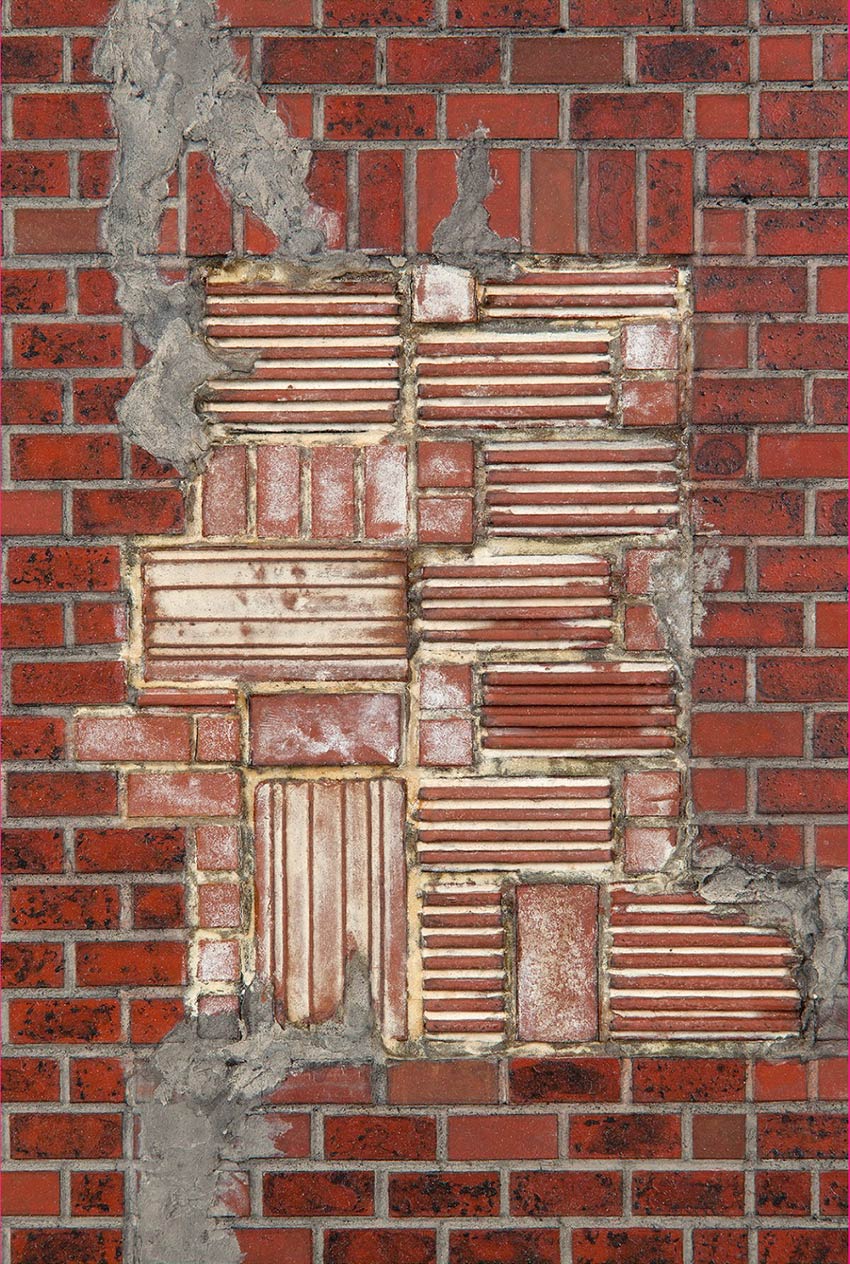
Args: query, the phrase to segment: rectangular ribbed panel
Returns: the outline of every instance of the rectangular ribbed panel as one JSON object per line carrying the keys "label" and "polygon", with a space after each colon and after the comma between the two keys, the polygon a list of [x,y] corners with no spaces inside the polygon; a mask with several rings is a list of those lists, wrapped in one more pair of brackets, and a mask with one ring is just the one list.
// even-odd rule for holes
{"label": "rectangular ribbed panel", "polygon": [[265,548],[204,546],[150,550],[143,558],[145,678],[180,681],[228,679],[250,681],[298,680],[403,679],[406,673],[406,566],[397,555]]}
{"label": "rectangular ribbed panel", "polygon": [[407,1037],[406,988],[406,873],[404,855],[405,788],[400,781],[388,779],[325,781],[292,780],[261,783],[255,801],[258,973],[272,984],[278,1018],[282,1021],[308,1025],[326,1021],[338,1013],[343,1002],[347,965],[356,954],[368,969],[376,1018],[384,1036],[393,1040]]}
{"label": "rectangular ribbed panel", "polygon": [[208,283],[205,331],[211,346],[225,354],[240,352],[255,357],[254,367],[244,380],[224,379],[208,382],[204,409],[213,421],[252,431],[333,431],[394,423],[400,388],[399,300],[393,287],[376,282],[340,283],[337,293],[299,292],[282,284],[217,282],[212,277]]}
{"label": "rectangular ribbed panel", "polygon": [[529,319],[610,318],[644,315],[653,316],[675,315],[677,300],[677,271],[673,267],[651,270],[579,270],[572,272],[527,271],[521,273],[509,282],[488,284],[483,287],[482,308],[484,317],[503,319]]}
{"label": "rectangular ribbed panel", "polygon": [[423,974],[423,1007],[424,1029],[428,1036],[454,1039],[501,1040],[506,1027],[505,1004],[506,979],[504,935],[500,888],[477,885],[473,887],[441,886],[424,892],[421,916],[421,939]]}
{"label": "rectangular ribbed panel", "polygon": [[484,677],[482,748],[494,756],[598,756],[649,755],[671,750],[675,746],[677,718],[673,668],[658,662],[621,661],[615,662],[555,664],[503,664],[487,666]]}
{"label": "rectangular ribbed panel", "polygon": [[671,444],[578,442],[523,445],[492,445],[485,450],[487,529],[492,536],[585,536],[652,533],[679,524],[679,474],[675,463],[678,450]]}
{"label": "rectangular ribbed panel", "polygon": [[800,996],[792,974],[797,958],[788,937],[776,930],[748,925],[744,917],[714,906],[692,894],[641,894],[617,889],[613,894],[611,919],[610,1002],[612,1036],[645,1039],[765,1039],[795,1034],[799,1029]]}
{"label": "rectangular ribbed panel", "polygon": [[573,778],[480,778],[451,780],[427,780],[421,785],[417,810],[419,862],[424,869],[463,870],[561,870],[566,867],[598,868],[612,861],[612,820],[611,785],[607,779]]}
{"label": "rectangular ribbed panel", "polygon": [[571,555],[560,558],[504,557],[424,565],[417,589],[421,613],[417,626],[424,641],[444,642],[457,646],[493,647],[549,644],[552,648],[607,644],[612,637],[612,610],[609,560],[598,556]]}
{"label": "rectangular ribbed panel", "polygon": [[573,331],[521,333],[461,332],[426,334],[417,340],[417,418],[424,427],[474,426],[480,428],[603,421],[612,409],[612,394],[608,334],[603,330],[590,333]]}

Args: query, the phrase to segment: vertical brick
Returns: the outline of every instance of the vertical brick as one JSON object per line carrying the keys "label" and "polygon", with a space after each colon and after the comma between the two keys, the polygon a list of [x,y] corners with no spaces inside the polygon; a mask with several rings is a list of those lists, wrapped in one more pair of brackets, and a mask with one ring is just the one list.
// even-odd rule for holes
{"label": "vertical brick", "polygon": [[596,966],[598,893],[591,885],[520,886],[517,891],[517,938],[518,942],[517,995],[520,1038],[526,1041],[595,1040],[598,1028]]}

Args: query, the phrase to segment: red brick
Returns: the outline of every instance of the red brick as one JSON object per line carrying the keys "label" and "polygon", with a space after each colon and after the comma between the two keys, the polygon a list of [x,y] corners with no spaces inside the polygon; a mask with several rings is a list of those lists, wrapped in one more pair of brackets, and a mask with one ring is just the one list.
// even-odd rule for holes
{"label": "red brick", "polygon": [[747,233],[745,212],[741,209],[707,207],[701,211],[702,229],[702,250],[704,255],[743,255],[746,251],[746,237]]}
{"label": "red brick", "polygon": [[621,1172],[587,1171],[570,1170],[569,1172],[515,1172],[511,1174],[510,1205],[512,1215],[530,1217],[557,1216],[614,1216],[622,1214],[623,1193]]}
{"label": "red brick", "polygon": [[847,609],[844,603],[830,603],[818,602],[816,609],[816,643],[819,648],[839,648],[847,646]]}
{"label": "red brick", "polygon": [[537,26],[558,26],[560,18],[557,0],[451,0],[448,9],[449,26],[472,27],[503,27],[524,29]]}
{"label": "red brick", "polygon": [[3,1208],[5,1216],[45,1216],[58,1217],[60,1213],[60,1198],[59,1173],[45,1170],[33,1171],[7,1170],[4,1176],[3,1193]]}
{"label": "red brick", "polygon": [[[768,210],[756,212],[756,247],[759,255],[802,255],[809,256],[813,253],[826,254],[840,253],[844,250],[847,238],[847,214],[844,210],[830,208],[807,210]],[[764,311],[773,310],[765,306]]]}
{"label": "red brick", "polygon": [[817,434],[760,435],[758,448],[759,470],[761,478],[799,479],[808,478],[846,478],[848,461],[847,438],[845,433],[834,434],[821,432]]}
{"label": "red brick", "polygon": [[11,1264],[49,1264],[61,1260],[63,1264],[121,1264],[123,1236],[121,1229],[108,1229],[99,1227],[91,1229],[51,1229],[13,1230],[11,1236]]}
{"label": "red brick", "polygon": [[844,592],[847,586],[847,555],[839,546],[824,546],[811,547],[775,546],[764,546],[758,550],[758,586],[762,592],[789,592],[794,593],[831,591]]}
{"label": "red brick", "polygon": [[674,138],[682,136],[683,120],[682,96],[675,93],[651,92],[642,91],[638,93],[615,93],[574,94],[571,104],[571,135],[578,140],[595,140],[662,138]]}
{"label": "red brick", "polygon": [[359,154],[359,246],[364,249],[379,249],[388,253],[401,251],[403,242],[403,206],[404,156],[401,151],[370,151]]}
{"label": "red brick", "polygon": [[576,248],[576,202],[577,196],[575,151],[554,149],[531,150],[531,248],[536,251],[551,253],[573,253]]}
{"label": "red brick", "polygon": [[635,1114],[626,1115],[611,1114],[573,1115],[570,1121],[570,1157],[586,1159],[627,1158],[675,1158],[681,1154],[681,1122],[676,1115]]}
{"label": "red brick", "polygon": [[803,633],[802,608],[798,605],[787,606],[771,603],[755,603],[709,602],[698,633],[695,637],[695,644],[706,646],[772,647],[801,646]]}
{"label": "red brick", "polygon": [[64,955],[62,945],[54,943],[45,944],[6,942],[2,949],[2,986],[7,989],[48,987],[61,988],[64,982]]}
{"label": "red brick", "polygon": [[848,1246],[847,1231],[840,1229],[816,1228],[767,1229],[759,1232],[759,1264],[826,1264],[846,1258]]}
{"label": "red brick", "polygon": [[99,987],[178,986],[186,982],[186,950],[183,944],[176,942],[117,941],[106,944],[78,944],[76,949],[77,977],[78,984],[83,987]]}
{"label": "red brick", "polygon": [[63,837],[60,829],[8,829],[4,832],[3,866],[5,873],[57,873],[63,870]]}
{"label": "red brick", "polygon": [[29,314],[60,313],[66,311],[67,295],[67,278],[65,272],[53,269],[6,269],[2,301],[2,312],[12,314],[25,313]]}
{"label": "red brick", "polygon": [[374,1213],[373,1174],[367,1172],[315,1171],[265,1173],[263,1177],[263,1214],[270,1217],[279,1216],[291,1217],[310,1216],[349,1216],[370,1215]]}
{"label": "red brick", "polygon": [[[217,6],[221,20],[228,25],[235,27],[278,27],[281,23],[280,0],[218,0]],[[286,25],[297,26],[309,26],[312,21],[312,9],[310,0],[288,0],[286,12]]]}
{"label": "red brick", "polygon": [[707,192],[712,196],[747,197],[806,196],[809,189],[808,154],[801,150],[755,152],[740,150],[722,150],[707,153],[706,164]]}
{"label": "red brick", "polygon": [[694,386],[693,419],[696,425],[722,425],[779,424],[802,420],[804,409],[800,379],[773,377],[769,380],[750,378],[719,378],[707,375],[697,375]]}
{"label": "red brick", "polygon": [[695,310],[699,312],[761,313],[765,311],[788,312],[800,312],[806,309],[807,279],[804,268],[772,267],[718,267],[697,267],[694,272],[695,294]]}
{"label": "red brick", "polygon": [[13,365],[22,369],[110,367],[120,365],[122,358],[122,331],[119,325],[78,323],[23,324],[13,329]]}
{"label": "red brick", "polygon": [[847,188],[847,157],[846,152],[836,151],[819,153],[818,160],[818,192],[820,197],[839,197],[846,196]]}
{"label": "red brick", "polygon": [[74,420],[78,425],[114,425],[118,423],[117,406],[127,393],[133,383],[131,378],[120,377],[116,378],[97,379],[77,378],[74,385]]}
{"label": "red brick", "polygon": [[436,135],[436,103],[433,97],[425,94],[362,95],[329,96],[325,97],[325,134],[330,140],[375,140],[426,139]]}
{"label": "red brick", "polygon": [[758,808],[760,812],[793,813],[844,813],[847,805],[847,791],[846,780],[838,771],[799,767],[793,770],[762,768],[758,775]]}
{"label": "red brick", "polygon": [[71,1214],[75,1216],[103,1217],[104,1216],[117,1217],[123,1214],[124,1194],[124,1174],[119,1172],[86,1172],[71,1173]]}
{"label": "red brick", "polygon": [[241,806],[240,791],[241,780],[238,773],[229,771],[215,772],[132,772],[127,779],[127,812],[130,817],[193,816],[237,816]]}
{"label": "red brick", "polygon": [[771,1216],[808,1216],[811,1206],[811,1178],[809,1173],[804,1171],[780,1171],[773,1170],[755,1172],[755,1198],[756,1214]]}
{"label": "red brick", "polygon": [[123,1064],[119,1058],[86,1057],[71,1060],[70,1069],[70,1098],[72,1102],[123,1102],[125,1097]]}
{"label": "red brick", "polygon": [[45,140],[94,138],[105,139],[114,135],[112,122],[106,98],[101,94],[77,92],[22,94],[14,98],[12,112],[14,135],[17,139]]}
{"label": "red brick", "polygon": [[744,1214],[744,1173],[737,1172],[701,1170],[697,1172],[638,1171],[633,1174],[632,1191],[632,1209],[635,1215],[663,1216],[740,1216]]}
{"label": "red brick", "polygon": [[498,1067],[494,1061],[477,1060],[412,1061],[389,1064],[387,1075],[387,1099],[389,1103],[400,1105],[431,1104],[485,1104],[497,1102],[499,1098]]}
{"label": "red brick", "polygon": [[799,1061],[776,1062],[757,1061],[754,1066],[754,1097],[756,1101],[805,1101],[807,1097],[807,1065]]}
{"label": "red brick", "polygon": [[519,94],[499,93],[451,94],[447,95],[446,116],[447,133],[449,137],[465,137],[484,127],[493,139],[557,139],[559,132],[559,99],[554,93],[535,93]]}
{"label": "red brick", "polygon": [[746,1152],[746,1116],[742,1115],[694,1115],[692,1125],[692,1139],[693,1157],[697,1159],[743,1159]]}
{"label": "red brick", "polygon": [[823,1101],[846,1101],[848,1096],[848,1069],[846,1057],[825,1057],[819,1059],[817,1066],[818,1078],[818,1098]]}
{"label": "red brick", "polygon": [[515,1103],[544,1105],[548,1103],[578,1101],[611,1102],[620,1100],[620,1065],[618,1060],[610,1058],[514,1058],[510,1064],[510,1100]]}
{"label": "red brick", "polygon": [[4,39],[3,58],[4,79],[9,83],[40,82],[59,82],[63,76],[62,60],[63,56],[63,47],[61,38],[54,36],[14,36],[8,33]]}
{"label": "red brick", "polygon": [[[746,806],[746,770],[725,768],[721,769],[700,768],[691,770],[691,792],[694,807],[697,813],[736,811],[743,811]],[[703,827],[700,834],[701,838],[705,836],[709,827]],[[799,853],[802,857],[802,844],[801,839],[798,846]]]}
{"label": "red brick", "polygon": [[133,888],[133,929],[180,929],[185,923],[185,894],[182,886],[175,884],[149,884]]}
{"label": "red brick", "polygon": [[216,179],[209,159],[203,153],[191,152],[186,157],[186,253],[190,256],[201,256],[227,254],[232,248],[232,211],[230,196],[223,191]]}
{"label": "red brick", "polygon": [[490,1162],[504,1159],[555,1159],[558,1155],[557,1118],[553,1115],[529,1115],[513,1114],[509,1116],[495,1115],[461,1115],[450,1118],[448,1126],[448,1157],[451,1162],[469,1160]]}
{"label": "red brick", "polygon": [[846,20],[846,10],[842,0],[761,0],[760,11],[762,24],[796,25],[843,24]]}
{"label": "red brick", "polygon": [[124,663],[109,661],[56,663],[52,662],[18,663],[13,665],[11,676],[12,698],[16,705],[88,703],[119,703],[125,700],[126,693],[125,676],[126,669]]}
{"label": "red brick", "polygon": [[436,1264],[436,1244],[433,1230],[415,1229],[332,1229],[325,1232],[324,1264]]}
{"label": "red brick", "polygon": [[689,1101],[712,1102],[744,1100],[746,1083],[746,1064],[742,1059],[690,1058],[638,1058],[633,1061],[632,1073],[634,1101],[641,1102]]}
{"label": "red brick", "polygon": [[350,1116],[330,1116],[324,1120],[325,1158],[335,1160],[433,1160],[436,1156],[436,1125],[433,1117],[424,1115],[354,1115]]}
{"label": "red brick", "polygon": [[466,38],[390,39],[387,49],[387,78],[389,83],[453,84],[458,83],[499,83],[501,62],[499,40],[489,37]]}
{"label": "red brick", "polygon": [[800,92],[788,91],[762,91],[760,97],[760,132],[763,137],[771,139],[784,139],[809,138],[824,139],[843,136],[846,126],[847,103],[845,92],[806,89]]}
{"label": "red brick", "polygon": [[289,1103],[300,1104],[368,1104],[372,1101],[371,1068],[366,1065],[348,1065],[319,1067],[293,1071],[275,1088],[265,1095],[264,1101],[279,1104]]}
{"label": "red brick", "polygon": [[636,248],[636,155],[627,151],[594,151],[588,153],[587,164],[588,190],[588,232],[589,248],[592,253],[605,254],[629,253]]}
{"label": "red brick", "polygon": [[842,34],[825,34],[823,41],[823,79],[828,80],[838,80],[846,82],[848,75],[848,56],[847,37]]}
{"label": "red brick", "polygon": [[814,718],[812,754],[817,759],[845,758],[848,752],[848,727],[846,714],[839,712],[818,713]]}
{"label": "red brick", "polygon": [[123,488],[104,490],[75,490],[73,498],[73,512],[74,530],[77,535],[129,535],[141,533],[170,534],[182,531],[184,524],[184,500],[180,490],[167,488],[152,490],[141,490]]}
{"label": "red brick", "polygon": [[85,1159],[120,1158],[122,1154],[122,1117],[118,1114],[75,1113],[17,1114],[10,1119],[10,1149],[13,1159],[81,1158]]}
{"label": "red brick", "polygon": [[62,420],[62,392],[59,382],[41,380],[21,381],[8,380],[5,384],[2,403],[3,425],[56,425]]}
{"label": "red brick", "polygon": [[403,1218],[422,1217],[494,1216],[499,1214],[500,1196],[499,1174],[495,1172],[433,1173],[389,1174],[389,1212],[391,1216]]}
{"label": "red brick", "polygon": [[7,810],[10,817],[83,815],[99,815],[117,811],[117,788],[115,775],[111,773],[45,772],[41,773],[10,773],[8,779]]}
{"label": "red brick", "polygon": [[742,139],[749,136],[749,96],[745,94],[725,94],[701,93],[696,96],[696,133],[699,138],[724,139]]}
{"label": "red brick", "polygon": [[104,601],[106,602],[77,602],[74,608],[74,640],[76,645],[91,645],[120,644],[127,637],[128,621],[127,606],[122,602]]}
{"label": "red brick", "polygon": [[3,517],[4,535],[9,536],[50,535],[61,534],[63,528],[62,497],[60,492],[46,491],[6,491],[3,498]]}
{"label": "red brick", "polygon": [[346,221],[348,201],[346,154],[337,152],[319,152],[314,154],[306,184],[313,200],[327,211],[330,222],[326,222],[329,249],[343,248],[346,241]]}
{"label": "red brick", "polygon": [[182,1000],[174,999],[141,999],[130,1001],[130,1037],[133,1044],[158,1044],[180,1023],[184,1016],[184,1004]]}
{"label": "red brick", "polygon": [[811,80],[813,76],[813,65],[812,42],[810,35],[762,35],[759,41],[759,68],[761,82],[778,81]]}
{"label": "red brick", "polygon": [[86,829],[78,831],[75,838],[76,867],[79,872],[169,872],[181,869],[185,854],[184,832],[179,829],[138,828],[134,829],[113,828],[109,829]]}
{"label": "red brick", "polygon": [[[804,858],[802,832],[799,827],[790,825],[757,825],[735,824],[702,826],[697,841],[700,850],[705,851],[715,848],[723,848],[742,864],[756,864],[783,867],[802,866]],[[708,809],[703,805],[702,810],[727,811],[744,810],[743,794],[739,803],[723,793],[723,785],[728,783],[733,769],[717,770],[718,785],[716,802]]]}
{"label": "red brick", "polygon": [[35,760],[56,760],[63,757],[65,750],[64,723],[61,719],[30,716],[11,716],[4,719],[2,729],[2,743],[3,757],[6,761]]}
{"label": "red brick", "polygon": [[744,536],[802,536],[804,529],[804,501],[802,493],[788,490],[764,491],[749,489],[745,491],[708,491],[697,494],[692,502],[694,524],[697,534]]}
{"label": "red brick", "polygon": [[561,1259],[559,1233],[557,1229],[542,1229],[526,1228],[511,1230],[452,1230],[449,1235],[449,1264],[558,1264]]}
{"label": "red brick", "polygon": [[514,41],[511,77],[513,84],[560,84],[617,83],[623,80],[623,40],[616,37],[597,37],[549,36]]}
{"label": "red brick", "polygon": [[63,885],[59,886],[30,886],[12,887],[9,892],[9,925],[16,930],[85,929],[112,929],[119,924],[118,891],[113,887],[104,887]]}
{"label": "red brick", "polygon": [[241,1252],[242,1264],[280,1264],[284,1260],[289,1264],[310,1264],[313,1258],[312,1249],[312,1235],[308,1229],[270,1229],[236,1229],[236,1238]]}
{"label": "red brick", "polygon": [[323,15],[325,25],[330,27],[391,26],[418,26],[431,23],[434,17],[434,0],[387,0],[377,10],[372,0],[325,0]]}
{"label": "red brick", "polygon": [[675,35],[671,36],[637,36],[637,71],[639,81],[654,83],[697,83],[746,82],[749,78],[748,39],[738,36],[695,36]]}
{"label": "red brick", "polygon": [[819,313],[834,314],[846,313],[848,309],[848,271],[846,266],[826,266],[819,268],[817,276],[817,309]]}
{"label": "red brick", "polygon": [[840,657],[794,659],[782,658],[762,658],[757,663],[756,696],[758,700],[772,702],[793,702],[842,701],[846,697],[847,687],[845,664]]}
{"label": "red brick", "polygon": [[680,1230],[646,1229],[629,1229],[612,1230],[594,1229],[572,1229],[573,1264],[652,1264],[681,1264],[683,1258],[682,1234]]}
{"label": "red brick", "polygon": [[6,648],[24,648],[33,647],[41,649],[60,647],[64,642],[64,621],[62,607],[54,604],[19,603],[6,605],[2,612],[3,638]]}
{"label": "red brick", "polygon": [[262,78],[265,83],[307,84],[369,84],[375,79],[375,40],[370,38],[352,38],[312,35],[308,36],[272,37],[264,39],[262,49]]}
{"label": "red brick", "polygon": [[572,24],[578,26],[676,26],[682,21],[681,0],[572,0],[570,8],[570,19]]}
{"label": "red brick", "polygon": [[844,1171],[830,1171],[821,1173],[820,1184],[820,1210],[822,1215],[831,1216],[842,1216],[846,1218],[848,1209],[848,1173]]}
{"label": "red brick", "polygon": [[53,0],[13,0],[12,9],[12,24],[17,27],[81,26],[86,27],[101,25],[106,22],[112,8],[111,0],[66,0],[61,9],[57,10]]}
{"label": "red brick", "polygon": [[748,1235],[746,1229],[695,1229],[693,1236],[693,1264],[738,1264],[747,1259],[748,1248],[747,1243]]}
{"label": "red brick", "polygon": [[689,254],[693,247],[693,162],[691,154],[686,151],[669,151],[646,154],[647,217],[647,252],[657,254]]}
{"label": "red brick", "polygon": [[51,1059],[31,1057],[16,1057],[6,1056],[2,1063],[2,1089],[3,1097],[7,1102],[39,1101],[43,1102],[60,1100],[59,1064]]}
{"label": "red brick", "polygon": [[116,590],[119,580],[119,560],[117,550],[113,548],[55,547],[20,547],[9,549],[7,574],[10,591],[14,593],[47,592],[107,592]]}
{"label": "red brick", "polygon": [[803,756],[803,718],[800,712],[777,712],[763,713],[743,711],[737,712],[698,713],[694,715],[692,725],[692,750],[694,755],[701,758],[714,757],[753,758],[787,756]]}
{"label": "red brick", "polygon": [[50,197],[67,197],[70,193],[70,174],[67,154],[38,151],[13,150],[2,156],[2,185],[6,199],[27,196]]}
{"label": "red brick", "polygon": [[80,153],[78,164],[78,189],[80,197],[84,199],[101,199],[107,196],[112,185],[115,157],[114,151],[105,150]]}

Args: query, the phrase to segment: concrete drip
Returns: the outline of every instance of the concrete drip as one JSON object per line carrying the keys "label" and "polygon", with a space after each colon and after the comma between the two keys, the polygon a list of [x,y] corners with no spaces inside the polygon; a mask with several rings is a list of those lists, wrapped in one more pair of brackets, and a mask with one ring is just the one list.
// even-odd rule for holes
{"label": "concrete drip", "polygon": [[457,199],[450,213],[437,227],[434,234],[434,249],[437,254],[455,261],[474,261],[479,255],[518,249],[518,243],[513,239],[503,238],[491,228],[485,201],[495,187],[486,140],[487,132],[479,128],[465,144],[457,159]]}

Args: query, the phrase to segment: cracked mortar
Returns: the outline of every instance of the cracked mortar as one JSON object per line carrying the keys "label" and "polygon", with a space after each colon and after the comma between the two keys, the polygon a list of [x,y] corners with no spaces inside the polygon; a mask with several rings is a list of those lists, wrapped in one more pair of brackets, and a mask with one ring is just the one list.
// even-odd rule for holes
{"label": "cracked mortar", "polygon": [[147,1058],[137,1063],[129,1083],[130,1099],[140,1124],[138,1157],[134,1165],[137,1179],[131,1211],[133,1264],[237,1264],[243,1258],[235,1234],[217,1219],[216,1185],[227,1164],[280,1156],[274,1142],[281,1134],[277,1123],[273,1135],[262,1109],[263,1098],[304,1065],[368,1062],[381,1068],[385,1057],[375,1031],[367,970],[361,959],[354,957],[347,970],[344,1006],[339,1018],[310,1029],[279,1026],[256,984],[243,997],[246,1032],[240,1039],[225,1031],[186,1021]]}

